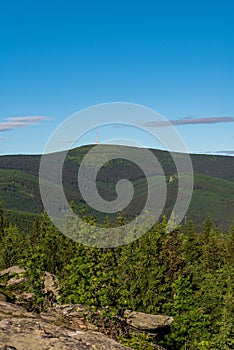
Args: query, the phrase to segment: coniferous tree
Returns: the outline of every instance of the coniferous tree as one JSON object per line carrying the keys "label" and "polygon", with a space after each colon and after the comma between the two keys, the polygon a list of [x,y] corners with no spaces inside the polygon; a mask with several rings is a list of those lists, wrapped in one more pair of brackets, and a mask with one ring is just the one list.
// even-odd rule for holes
{"label": "coniferous tree", "polygon": [[0,241],[4,236],[4,217],[3,208],[3,204],[0,200]]}

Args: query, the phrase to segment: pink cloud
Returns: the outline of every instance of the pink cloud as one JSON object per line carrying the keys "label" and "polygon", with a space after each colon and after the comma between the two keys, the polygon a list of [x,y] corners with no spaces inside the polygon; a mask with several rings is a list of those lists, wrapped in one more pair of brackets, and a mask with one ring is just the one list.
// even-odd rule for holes
{"label": "pink cloud", "polygon": [[21,117],[11,117],[6,119],[11,122],[15,122],[32,123],[37,122],[42,120],[47,119],[43,116],[25,116]]}
{"label": "pink cloud", "polygon": [[234,117],[227,117],[223,116],[225,117],[214,117],[194,118],[182,118],[174,120],[166,121],[152,121],[146,122],[145,121],[144,126],[153,127],[165,127],[171,125],[189,125],[204,124],[208,124],[223,123],[234,122]]}
{"label": "pink cloud", "polygon": [[22,117],[16,117],[8,118],[4,119],[7,121],[0,122],[0,132],[3,131],[11,130],[24,127],[28,127],[37,123],[40,121],[44,120],[47,118],[43,116],[24,116]]}

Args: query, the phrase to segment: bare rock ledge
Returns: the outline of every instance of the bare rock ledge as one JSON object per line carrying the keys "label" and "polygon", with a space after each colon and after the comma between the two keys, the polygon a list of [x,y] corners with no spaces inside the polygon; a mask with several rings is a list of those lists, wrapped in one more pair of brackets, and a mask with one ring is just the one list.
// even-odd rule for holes
{"label": "bare rock ledge", "polygon": [[126,309],[125,313],[126,319],[127,324],[133,328],[137,330],[152,333],[157,333],[159,330],[167,328],[169,329],[170,326],[173,321],[173,318],[168,316],[160,315],[153,315],[140,312],[131,311]]}
{"label": "bare rock ledge", "polygon": [[105,335],[94,330],[88,329],[88,325],[81,321],[75,327],[71,328],[63,324],[59,317],[52,314],[47,314],[39,316],[29,312],[20,306],[3,301],[0,301],[0,350],[68,350],[129,350],[129,348],[121,345],[115,341],[106,337]]}

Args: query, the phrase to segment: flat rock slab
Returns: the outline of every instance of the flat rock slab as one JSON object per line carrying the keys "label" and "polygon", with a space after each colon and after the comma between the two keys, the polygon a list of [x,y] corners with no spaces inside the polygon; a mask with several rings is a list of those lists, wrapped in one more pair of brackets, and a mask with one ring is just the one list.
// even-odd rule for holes
{"label": "flat rock slab", "polygon": [[137,312],[128,310],[124,312],[126,317],[127,317],[126,321],[128,325],[142,331],[151,332],[153,333],[160,329],[167,327],[169,327],[173,321],[173,318],[168,316],[158,315],[153,315],[140,312]]}
{"label": "flat rock slab", "polygon": [[44,316],[43,318],[27,311],[22,307],[2,301],[0,303],[0,349],[9,350],[7,349],[22,350],[94,350],[129,350],[129,348],[121,345],[115,341],[96,331],[86,330],[82,326],[82,322],[74,329],[70,328],[62,323],[59,318],[48,317],[48,319]]}
{"label": "flat rock slab", "polygon": [[16,265],[17,266],[12,266],[8,268],[1,271],[0,272],[0,277],[7,275],[21,274],[25,272],[26,270]]}

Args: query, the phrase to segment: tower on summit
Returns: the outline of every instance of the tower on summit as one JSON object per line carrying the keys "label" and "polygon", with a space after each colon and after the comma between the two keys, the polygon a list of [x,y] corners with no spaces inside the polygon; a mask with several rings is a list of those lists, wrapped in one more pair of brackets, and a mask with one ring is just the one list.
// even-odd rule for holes
{"label": "tower on summit", "polygon": [[97,130],[96,133],[96,143],[95,141],[96,145],[99,144],[100,144],[99,139],[99,134]]}

